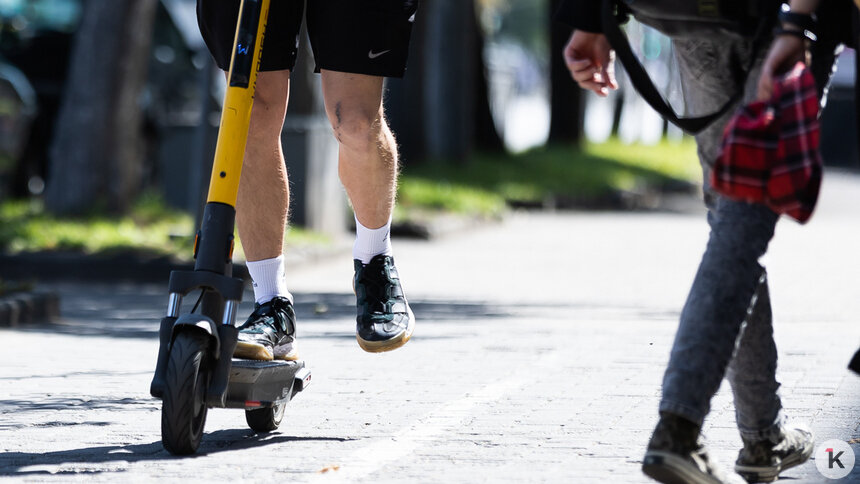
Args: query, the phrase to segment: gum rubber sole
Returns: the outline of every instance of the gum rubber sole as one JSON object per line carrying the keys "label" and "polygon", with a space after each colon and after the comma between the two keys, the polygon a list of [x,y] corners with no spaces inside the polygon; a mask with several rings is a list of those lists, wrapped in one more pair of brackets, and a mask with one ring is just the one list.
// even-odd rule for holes
{"label": "gum rubber sole", "polygon": [[394,350],[401,347],[407,343],[411,337],[411,331],[409,332],[405,332],[398,336],[389,340],[376,342],[364,340],[357,335],[356,338],[359,345],[364,351],[372,353],[379,353]]}
{"label": "gum rubber sole", "polygon": [[356,338],[359,345],[364,351],[372,353],[378,353],[390,351],[400,348],[409,341],[414,331],[415,323],[415,318],[410,308],[407,307],[409,322],[405,331],[396,337],[383,341],[369,341],[362,339],[357,333]]}
{"label": "gum rubber sole", "polygon": [[294,350],[292,353],[285,355],[273,355],[272,351],[262,345],[258,344],[239,341],[234,352],[233,357],[235,358],[262,361],[272,361],[276,359],[288,361],[295,361],[299,359],[298,352]]}

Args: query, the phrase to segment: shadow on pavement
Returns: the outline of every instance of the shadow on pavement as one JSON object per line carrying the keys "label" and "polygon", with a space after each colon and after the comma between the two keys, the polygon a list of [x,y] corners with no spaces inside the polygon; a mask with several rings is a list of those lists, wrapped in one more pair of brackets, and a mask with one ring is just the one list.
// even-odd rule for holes
{"label": "shadow on pavement", "polygon": [[[24,330],[69,335],[126,338],[156,338],[160,320],[166,312],[167,295],[163,290],[155,293],[149,288],[145,288],[138,294],[127,288],[118,288],[109,295],[98,291],[73,290],[61,292],[61,319],[55,323],[23,326],[17,329]],[[518,307],[481,302],[453,301],[410,301],[410,305],[420,320],[438,322],[478,318],[505,318],[513,316]],[[350,293],[294,293],[296,313],[299,325],[342,319],[354,319],[356,312],[354,295]],[[245,300],[240,306],[237,318],[240,322],[253,311],[253,303]],[[196,295],[189,295],[184,302],[181,311],[190,311],[196,300]],[[343,337],[354,338],[354,334],[345,331]],[[335,337],[342,336],[329,334],[324,337]]]}
{"label": "shadow on pavement", "polygon": [[[159,323],[167,308],[167,294],[164,286],[149,284],[62,284],[53,287],[61,296],[61,318],[56,323],[20,326],[17,330],[79,336],[156,339]],[[631,306],[572,303],[511,302],[503,303],[484,301],[411,299],[410,304],[420,324],[459,323],[470,320],[501,320],[525,316],[529,317],[568,318],[571,311],[586,311],[592,314],[588,318],[620,317],[642,320],[677,320],[678,310],[664,311]],[[299,326],[323,322],[355,319],[355,295],[348,293],[294,293],[295,307]],[[340,331],[303,333],[303,338],[355,338],[348,324]],[[253,309],[253,301],[244,300],[239,307],[237,318],[240,324]],[[185,297],[181,312],[190,312],[197,299],[197,293]],[[251,294],[245,293],[246,300]]]}
{"label": "shadow on pavement", "polygon": [[[46,396],[38,401],[28,400],[0,400],[0,414],[13,413],[17,414],[28,412],[51,410],[71,410],[75,409],[94,410],[126,410],[131,406],[142,408],[149,407],[149,410],[157,411],[161,408],[160,401],[148,397],[144,399],[135,398],[103,399],[63,398]],[[102,422],[70,422],[55,421],[34,425],[44,427],[59,426],[86,425],[97,425],[106,424]],[[17,428],[35,426],[31,424],[0,424],[0,428]]]}
{"label": "shadow on pavement", "polygon": [[[0,476],[55,475],[69,474],[73,475],[122,472],[126,469],[86,468],[94,464],[127,463],[173,459],[189,459],[221,452],[247,449],[269,445],[294,442],[347,442],[355,439],[335,437],[295,436],[283,435],[276,433],[258,434],[249,429],[229,429],[206,433],[197,454],[191,456],[177,457],[165,451],[160,441],[144,444],[137,444],[122,446],[100,446],[41,453],[11,452],[0,454]],[[53,468],[61,465],[69,469],[67,470]]]}

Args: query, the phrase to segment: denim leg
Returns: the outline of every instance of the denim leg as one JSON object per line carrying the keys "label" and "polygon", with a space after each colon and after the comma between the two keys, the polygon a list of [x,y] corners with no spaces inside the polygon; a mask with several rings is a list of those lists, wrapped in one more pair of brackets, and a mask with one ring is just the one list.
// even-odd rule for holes
{"label": "denim leg", "polygon": [[765,206],[717,198],[714,209],[709,215],[711,231],[707,247],[681,315],[680,323],[663,382],[663,395],[659,411],[676,414],[701,425],[710,408],[710,400],[718,389],[733,355],[741,327],[763,272],[758,260],[764,254],[773,235],[778,215]]}
{"label": "denim leg", "polygon": [[743,438],[750,441],[773,440],[778,437],[782,419],[781,412],[782,406],[778,393],[779,384],[776,379],[777,352],[773,336],[772,317],[766,271],[763,272],[738,338],[737,348],[728,368],[727,376],[733,391],[737,425]]}
{"label": "denim leg", "polygon": [[[738,425],[743,437],[755,440],[767,437],[781,422],[781,405],[777,391],[779,385],[775,380],[776,352],[772,334],[772,317],[765,273],[758,260],[765,253],[779,216],[764,206],[726,200],[713,191],[708,183],[710,170],[719,154],[722,131],[732,113],[728,113],[696,136],[699,157],[704,173],[704,192],[711,232],[708,244],[681,315],[681,320],[663,382],[663,395],[659,410],[679,415],[701,425],[710,408],[710,401],[727,372],[734,392]],[[736,89],[743,89],[743,103],[750,102],[756,95],[758,78],[765,50],[753,53],[750,43],[736,39],[698,39],[674,40],[688,114],[703,115],[717,110]],[[835,57],[834,42],[822,42],[813,68],[821,92],[829,79]],[[738,76],[738,67],[747,65],[750,54],[756,56],[755,64],[748,76]]]}
{"label": "denim leg", "polygon": [[[710,400],[719,387],[734,353],[743,322],[749,308],[757,315],[751,319],[770,320],[769,306],[750,304],[763,270],[757,261],[765,252],[778,218],[775,213],[763,206],[727,200],[712,190],[708,183],[710,170],[719,154],[723,128],[733,113],[727,114],[696,136],[698,152],[704,175],[704,192],[711,232],[707,247],[681,315],[681,320],[663,382],[663,396],[659,410],[681,416],[701,425],[710,408]],[[737,88],[744,91],[744,103],[754,98],[762,59],[765,51],[753,52],[750,43],[734,39],[691,39],[675,42],[675,50],[679,63],[685,100],[690,114],[706,114],[717,110]],[[738,69],[748,64],[750,54],[758,57],[753,70],[748,76],[739,75]]]}
{"label": "denim leg", "polygon": [[[773,336],[772,317],[766,271],[763,272],[742,328],[735,354],[728,368],[727,377],[732,387],[738,428],[742,437],[747,441],[778,440],[783,422],[782,406],[778,391],[780,385],[776,379],[777,352]],[[825,32],[812,47],[812,69],[817,85],[822,108],[826,102],[826,91],[835,70],[836,58],[841,50],[840,41],[848,34],[841,32]],[[840,13],[839,6],[828,10],[831,19]],[[846,22],[827,22],[828,25],[846,26]],[[851,12],[842,12],[850,16]]]}

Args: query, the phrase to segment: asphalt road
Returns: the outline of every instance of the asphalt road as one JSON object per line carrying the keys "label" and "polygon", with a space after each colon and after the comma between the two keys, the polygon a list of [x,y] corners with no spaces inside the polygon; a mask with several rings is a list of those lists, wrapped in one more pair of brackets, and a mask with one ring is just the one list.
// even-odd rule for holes
{"label": "asphalt road", "polygon": [[[109,284],[55,284],[62,297],[63,320],[56,324],[0,331],[0,480],[43,482],[194,482],[554,482],[595,483],[648,482],[638,466],[656,420],[661,378],[681,308],[708,236],[702,210],[681,213],[527,213],[429,243],[395,239],[395,256],[418,322],[414,339],[402,349],[383,355],[364,354],[355,343],[350,254],[290,271],[288,278],[297,300],[300,351],[314,377],[311,387],[291,402],[279,432],[255,436],[238,410],[211,410],[199,454],[177,459],[163,450],[160,440],[160,402],[147,394],[157,349],[156,326],[167,305],[166,288],[159,285]],[[787,415],[810,424],[820,440],[841,439],[860,447],[860,378],[844,369],[860,341],[858,284],[860,235],[860,177],[828,172],[819,209],[807,227],[781,220],[767,259],[780,355],[779,377]],[[726,466],[732,464],[740,445],[727,384],[715,398],[704,432],[715,455]],[[786,483],[825,483],[812,462],[784,473]],[[860,482],[859,466],[844,482]]]}

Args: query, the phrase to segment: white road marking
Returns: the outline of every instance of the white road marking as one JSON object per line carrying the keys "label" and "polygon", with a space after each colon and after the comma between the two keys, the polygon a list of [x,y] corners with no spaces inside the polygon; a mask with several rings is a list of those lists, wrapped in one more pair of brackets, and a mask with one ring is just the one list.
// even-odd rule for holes
{"label": "white road marking", "polygon": [[462,398],[446,403],[429,414],[387,439],[376,441],[355,451],[340,462],[337,470],[331,469],[324,473],[315,474],[309,481],[350,482],[369,476],[386,465],[408,457],[423,443],[460,428],[460,423],[470,416],[470,410],[498,400],[503,396],[528,386],[534,375],[556,365],[561,358],[561,352],[553,350],[542,355],[533,363],[505,378],[489,384],[472,393],[465,394]]}

